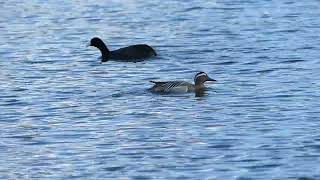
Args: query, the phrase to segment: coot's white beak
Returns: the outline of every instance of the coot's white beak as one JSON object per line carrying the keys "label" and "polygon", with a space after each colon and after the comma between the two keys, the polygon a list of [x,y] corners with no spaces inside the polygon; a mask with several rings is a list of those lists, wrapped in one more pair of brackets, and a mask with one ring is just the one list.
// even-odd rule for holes
{"label": "coot's white beak", "polygon": [[87,47],[91,46],[91,42],[89,42],[91,41],[87,42],[86,47]]}

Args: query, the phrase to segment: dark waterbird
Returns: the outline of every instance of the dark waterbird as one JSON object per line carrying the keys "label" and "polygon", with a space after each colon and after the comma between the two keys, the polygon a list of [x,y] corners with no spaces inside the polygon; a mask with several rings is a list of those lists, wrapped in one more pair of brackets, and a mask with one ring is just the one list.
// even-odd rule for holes
{"label": "dark waterbird", "polygon": [[184,81],[151,81],[149,82],[155,83],[153,87],[149,88],[148,90],[152,92],[165,93],[178,93],[195,92],[195,93],[203,91],[205,88],[204,83],[207,81],[216,81],[208,76],[205,72],[200,72],[196,74],[194,78],[194,84]]}
{"label": "dark waterbird", "polygon": [[133,45],[115,50],[114,51],[110,51],[105,44],[100,38],[96,37],[95,37],[91,39],[89,46],[93,46],[99,49],[102,55],[101,60],[103,62],[105,62],[109,60],[115,60],[120,61],[135,62],[142,61],[146,58],[150,57],[155,56],[157,55],[154,49],[148,45],[144,44],[141,44]]}

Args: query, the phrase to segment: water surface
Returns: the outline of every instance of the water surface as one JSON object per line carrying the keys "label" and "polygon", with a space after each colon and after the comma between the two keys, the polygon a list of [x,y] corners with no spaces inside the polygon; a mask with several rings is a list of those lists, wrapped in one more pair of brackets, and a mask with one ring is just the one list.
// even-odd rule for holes
{"label": "water surface", "polygon": [[[0,128],[0,179],[67,179],[71,178],[88,179],[251,179],[320,179],[320,143],[319,120],[320,96],[319,33],[320,3],[316,0],[310,0],[298,2],[292,0],[272,1],[240,1],[228,0],[207,2],[203,0],[178,1],[149,1],[135,0],[113,1],[92,0],[84,1],[52,1],[32,0],[26,2],[14,0],[1,3],[0,20]],[[94,36],[99,36],[113,49],[140,43],[147,43],[156,49],[159,56],[148,61],[136,63],[109,62],[100,64],[98,50],[86,47],[86,43]],[[171,95],[155,95],[145,90],[153,85],[148,80],[184,80],[192,82],[194,74],[199,71],[205,71],[213,78],[218,80],[217,84],[207,83],[208,89],[202,98],[193,94]]]}

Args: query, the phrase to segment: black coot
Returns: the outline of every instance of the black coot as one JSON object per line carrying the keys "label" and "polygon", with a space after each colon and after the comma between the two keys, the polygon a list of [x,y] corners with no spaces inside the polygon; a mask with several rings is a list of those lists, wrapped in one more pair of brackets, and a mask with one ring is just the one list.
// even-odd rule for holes
{"label": "black coot", "polygon": [[150,57],[155,56],[157,55],[154,49],[148,45],[144,44],[141,44],[133,45],[115,50],[114,51],[110,51],[105,44],[100,38],[96,37],[95,37],[91,39],[89,46],[93,46],[99,49],[102,55],[102,62],[105,62],[109,60],[125,61],[132,62],[142,61],[147,58]]}

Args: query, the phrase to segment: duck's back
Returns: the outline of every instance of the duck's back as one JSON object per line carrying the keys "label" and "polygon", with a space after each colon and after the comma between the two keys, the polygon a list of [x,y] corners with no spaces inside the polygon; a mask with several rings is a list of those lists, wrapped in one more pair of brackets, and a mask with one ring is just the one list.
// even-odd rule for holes
{"label": "duck's back", "polygon": [[145,44],[139,44],[137,45],[133,45],[115,50],[110,52],[110,59],[123,60],[135,60],[149,57],[154,56],[156,56],[156,53],[153,48]]}

